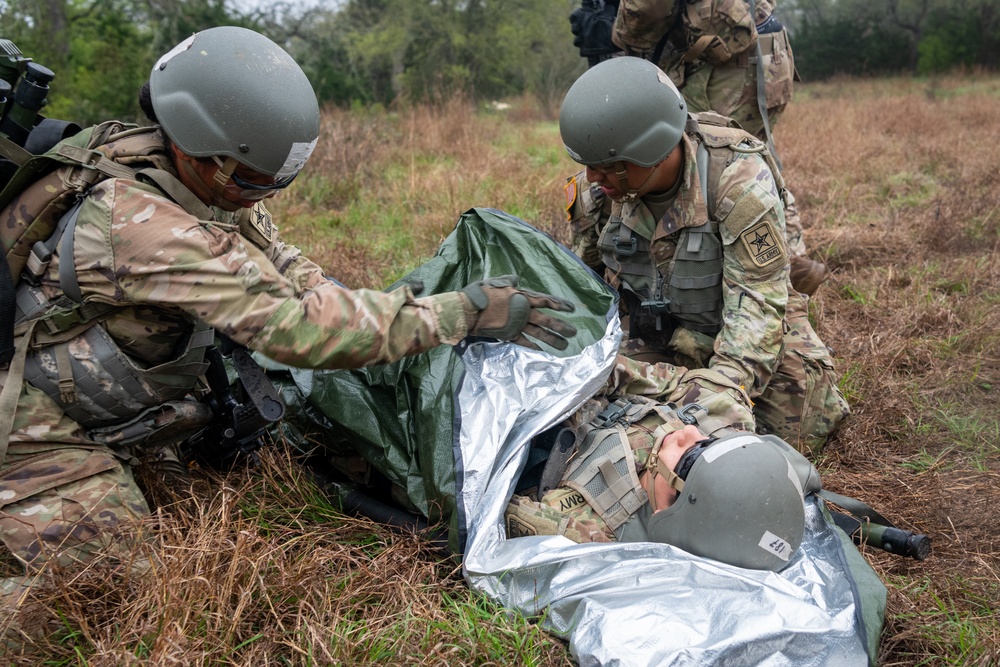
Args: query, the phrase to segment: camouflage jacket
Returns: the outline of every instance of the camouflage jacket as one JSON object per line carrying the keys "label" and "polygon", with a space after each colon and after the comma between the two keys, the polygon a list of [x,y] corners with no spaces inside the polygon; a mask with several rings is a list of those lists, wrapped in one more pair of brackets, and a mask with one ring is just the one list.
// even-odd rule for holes
{"label": "camouflage jacket", "polygon": [[[198,319],[238,342],[281,363],[303,368],[349,368],[388,362],[444,344],[455,344],[468,334],[462,298],[455,292],[418,298],[407,288],[390,292],[347,289],[324,277],[323,271],[296,248],[282,242],[267,210],[260,204],[234,214],[214,208],[214,220],[198,220],[150,185],[127,179],[108,179],[98,184],[83,203],[73,239],[74,263],[83,299],[121,306],[101,323],[125,355],[144,368],[170,360]],[[81,442],[81,433],[41,392],[26,384],[19,405],[10,442]],[[60,297],[58,255],[40,281],[48,299]]]}
{"label": "camouflage jacket", "polygon": [[[603,269],[610,284],[623,290],[622,276],[606,268],[619,262],[602,254],[609,218],[620,218],[622,224],[648,243],[648,250],[629,259],[633,265],[655,266],[660,276],[668,283],[673,257],[687,230],[705,224],[710,209],[715,213],[723,248],[722,271],[722,327],[712,342],[706,366],[744,387],[751,397],[758,395],[768,383],[782,353],[785,310],[789,292],[787,250],[784,239],[784,213],[778,188],[770,169],[759,153],[732,152],[732,160],[722,172],[717,186],[708,190],[716,193],[716,201],[707,209],[701,192],[696,157],[697,137],[685,134],[683,138],[684,163],[679,192],[659,221],[642,200],[631,203],[613,202],[609,208],[601,190],[591,187],[582,171],[567,183],[567,208],[572,230],[572,249],[594,268]],[[676,333],[671,341],[662,345],[664,354],[671,355],[677,351],[669,347],[677,338]],[[760,250],[768,244],[772,253],[764,256]],[[599,257],[602,265],[594,264]]]}
{"label": "camouflage jacket", "polygon": [[[304,368],[348,368],[393,361],[447,342],[455,343],[468,333],[460,295],[453,293],[417,299],[407,288],[391,293],[368,290],[349,290],[324,277],[321,268],[301,255],[299,250],[282,242],[267,210],[261,204],[235,215],[216,209],[216,220],[197,220],[152,187],[120,178],[99,183],[85,203],[77,224],[74,246],[77,275],[84,296],[125,306],[104,325],[126,353],[151,364],[162,360],[171,353],[178,333],[188,330],[197,317],[236,341],[281,363]],[[58,290],[58,262],[54,262],[45,284]],[[254,234],[260,246],[250,242],[245,234]]]}

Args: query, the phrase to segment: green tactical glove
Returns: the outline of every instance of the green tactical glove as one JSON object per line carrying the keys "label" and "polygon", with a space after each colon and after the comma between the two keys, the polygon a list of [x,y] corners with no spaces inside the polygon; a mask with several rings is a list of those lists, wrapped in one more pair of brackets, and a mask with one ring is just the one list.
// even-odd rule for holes
{"label": "green tactical glove", "polygon": [[561,319],[539,312],[540,307],[565,312],[574,312],[575,304],[553,296],[531,291],[517,289],[518,276],[506,275],[475,282],[459,291],[466,298],[466,310],[470,334],[514,342],[523,346],[538,350],[539,346],[525,336],[530,336],[558,350],[565,350],[568,345],[567,339],[576,335],[576,328]]}

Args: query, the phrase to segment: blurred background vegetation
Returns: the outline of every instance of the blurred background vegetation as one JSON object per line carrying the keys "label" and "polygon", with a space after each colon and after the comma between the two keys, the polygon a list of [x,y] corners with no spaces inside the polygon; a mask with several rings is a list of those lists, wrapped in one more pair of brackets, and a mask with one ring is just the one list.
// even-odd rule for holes
{"label": "blurred background vegetation", "polygon": [[[156,57],[194,31],[217,25],[239,25],[258,30],[284,46],[306,70],[322,103],[346,107],[385,106],[447,99],[458,92],[479,102],[529,94],[550,118],[568,87],[587,65],[572,45],[568,16],[579,0],[309,0],[266,3],[253,0],[0,0],[0,36],[13,41],[25,55],[57,72],[47,115],[88,124],[109,118],[132,120],[138,115],[135,96]],[[799,72],[805,81],[816,81],[839,75],[937,74],[959,68],[996,68],[1000,59],[1000,0],[779,0],[778,16],[790,28]]]}

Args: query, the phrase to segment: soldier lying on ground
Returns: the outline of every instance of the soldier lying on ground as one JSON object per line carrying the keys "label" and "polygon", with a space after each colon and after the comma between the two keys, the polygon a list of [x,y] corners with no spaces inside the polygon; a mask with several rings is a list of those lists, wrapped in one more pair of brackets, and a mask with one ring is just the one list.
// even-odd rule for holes
{"label": "soldier lying on ground", "polygon": [[[663,396],[683,401],[698,396],[700,389],[693,373],[661,364],[644,368],[621,357],[609,384],[610,396],[592,399],[563,425],[576,436],[576,447],[568,461],[550,485],[549,468],[513,496],[504,514],[508,538],[529,535],[562,535],[576,542],[666,542],[693,554],[751,569],[779,570],[801,545],[804,529],[804,496],[820,488],[818,472],[806,459],[785,442],[772,436],[760,437],[743,428],[751,417],[738,392],[702,395],[711,410],[693,402],[679,408],[673,403],[650,399],[650,378],[675,379],[659,385]],[[622,389],[645,391],[646,396],[618,392]]]}
{"label": "soldier lying on ground", "polygon": [[[350,290],[324,277],[323,270],[280,239],[263,201],[292,184],[317,144],[320,110],[308,79],[291,57],[269,39],[243,28],[221,27],[198,32],[160,58],[140,96],[141,107],[158,126],[110,137],[143,171],[139,178],[109,178],[96,184],[83,201],[46,268],[36,278],[18,283],[19,336],[32,336],[23,385],[3,373],[0,379],[19,394],[5,458],[6,433],[0,442],[0,538],[31,573],[47,565],[70,566],[86,561],[105,546],[130,551],[119,529],[151,512],[131,468],[144,451],[141,443],[128,448],[110,447],[94,438],[94,428],[145,429],[143,415],[169,401],[185,405],[205,368],[205,348],[213,343],[213,328],[237,343],[290,366],[309,368],[353,368],[393,361],[475,334],[537,347],[532,338],[563,350],[575,328],[538,310],[573,311],[571,302],[518,289],[513,279],[482,280],[458,291],[417,298],[409,287],[394,291]],[[27,200],[45,195],[35,183],[1,214],[17,223]],[[79,315],[64,331],[52,314],[69,309]],[[23,579],[4,581],[4,591],[18,591]],[[67,299],[67,274],[77,296]]]}
{"label": "soldier lying on ground", "polygon": [[[570,157],[586,167],[587,189],[578,178],[567,181],[567,212],[573,225],[573,251],[620,291],[629,338],[622,352],[634,358],[708,370],[745,389],[753,402],[758,431],[778,435],[803,452],[818,451],[850,410],[838,388],[831,355],[807,319],[807,298],[790,287],[780,175],[764,143],[715,114],[688,114],[685,102],[664,72],[646,60],[624,56],[607,60],[586,71],[568,91],[560,112],[560,133]],[[594,186],[614,202],[608,211],[592,194]]]}

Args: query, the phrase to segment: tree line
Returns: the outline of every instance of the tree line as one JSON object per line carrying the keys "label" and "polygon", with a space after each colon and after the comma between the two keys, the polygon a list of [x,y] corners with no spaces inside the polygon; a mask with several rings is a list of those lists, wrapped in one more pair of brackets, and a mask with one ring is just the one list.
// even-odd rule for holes
{"label": "tree line", "polygon": [[798,70],[805,80],[818,80],[839,74],[859,75],[909,73],[923,75],[939,74],[959,68],[973,69],[979,67],[994,70],[1000,65],[1000,0],[778,0],[781,17],[789,27]]}
{"label": "tree line", "polygon": [[[319,0],[305,5],[286,0],[249,6],[230,0],[0,0],[0,36],[14,43],[23,54],[57,72],[47,115],[89,123],[113,117],[131,120],[137,115],[136,94],[157,57],[192,32],[216,25],[238,25],[258,30],[284,46],[305,70],[322,102],[342,105],[386,105],[440,99],[460,93],[480,101],[524,94],[533,95],[547,112],[555,112],[565,90],[587,65],[574,48],[567,18],[580,0]],[[779,17],[789,28],[799,71],[807,81],[838,74],[935,73],[961,66],[995,68],[1000,54],[1000,0],[779,0]]]}

